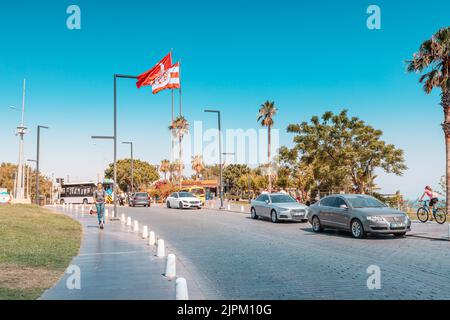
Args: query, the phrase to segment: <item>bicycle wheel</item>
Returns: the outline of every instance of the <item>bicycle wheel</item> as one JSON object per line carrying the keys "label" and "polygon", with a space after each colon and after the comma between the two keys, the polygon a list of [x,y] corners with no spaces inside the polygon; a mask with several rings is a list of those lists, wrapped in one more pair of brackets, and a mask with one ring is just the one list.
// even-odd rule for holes
{"label": "bicycle wheel", "polygon": [[435,216],[434,214],[436,221],[440,224],[441,224],[445,223],[447,214],[446,215],[446,211],[442,208],[438,208],[436,211]]}
{"label": "bicycle wheel", "polygon": [[420,207],[417,211],[417,216],[418,220],[424,223],[428,221],[429,217],[428,210],[427,211],[424,207]]}

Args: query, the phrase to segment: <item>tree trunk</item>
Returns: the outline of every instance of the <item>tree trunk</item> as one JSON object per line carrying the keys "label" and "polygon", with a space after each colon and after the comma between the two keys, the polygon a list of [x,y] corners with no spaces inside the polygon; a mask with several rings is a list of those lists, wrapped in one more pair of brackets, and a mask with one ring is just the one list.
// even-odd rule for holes
{"label": "tree trunk", "polygon": [[268,154],[269,174],[269,183],[268,190],[270,194],[272,191],[272,178],[271,161],[270,162],[271,154],[271,127],[269,124],[268,129]]}
{"label": "tree trunk", "polygon": [[442,93],[441,102],[441,106],[443,107],[444,115],[444,122],[442,125],[445,135],[446,155],[446,209],[448,214],[450,211],[450,194],[449,190],[450,180],[450,111],[450,91],[446,91]]}

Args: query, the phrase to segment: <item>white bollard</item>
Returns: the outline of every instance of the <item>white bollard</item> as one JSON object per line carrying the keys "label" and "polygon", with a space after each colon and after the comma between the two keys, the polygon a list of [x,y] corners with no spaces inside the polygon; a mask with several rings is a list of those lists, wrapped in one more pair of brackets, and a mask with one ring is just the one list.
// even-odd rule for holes
{"label": "white bollard", "polygon": [[85,207],[84,203],[82,206],[81,204],[81,210],[84,211]]}
{"label": "white bollard", "polygon": [[167,257],[165,273],[164,275],[168,278],[175,278],[176,276],[176,259],[175,255],[171,253],[172,254],[168,254]]}
{"label": "white bollard", "polygon": [[176,286],[176,300],[189,300],[188,296],[188,292],[187,285],[185,278],[184,278],[181,277],[176,279],[175,288]]}
{"label": "white bollard", "polygon": [[122,213],[121,218],[121,222],[124,223],[126,222],[125,216],[126,215]]}
{"label": "white bollard", "polygon": [[211,208],[214,208],[214,203],[211,203]]}
{"label": "white bollard", "polygon": [[165,252],[164,241],[163,239],[158,239],[157,244],[157,251],[156,256],[159,257],[163,257],[165,256]]}
{"label": "white bollard", "polygon": [[76,204],[75,207],[76,210],[78,210],[78,204]]}
{"label": "white bollard", "polygon": [[245,206],[241,205],[241,212],[244,212],[244,207]]}
{"label": "white bollard", "polygon": [[127,226],[131,226],[131,217],[127,217]]}
{"label": "white bollard", "polygon": [[138,232],[139,230],[139,225],[137,220],[134,220],[133,225],[133,230],[134,232]]}
{"label": "white bollard", "polygon": [[109,213],[108,209],[105,209],[104,215],[105,213],[105,218],[108,218],[109,217]]}
{"label": "white bollard", "polygon": [[156,241],[155,233],[154,231],[150,231],[149,235],[149,239],[148,244],[150,246],[154,246]]}
{"label": "white bollard", "polygon": [[230,204],[227,205],[227,206],[228,211],[229,210],[231,209]]}
{"label": "white bollard", "polygon": [[148,228],[145,224],[145,226],[143,226],[142,238],[145,239],[149,238],[148,237]]}

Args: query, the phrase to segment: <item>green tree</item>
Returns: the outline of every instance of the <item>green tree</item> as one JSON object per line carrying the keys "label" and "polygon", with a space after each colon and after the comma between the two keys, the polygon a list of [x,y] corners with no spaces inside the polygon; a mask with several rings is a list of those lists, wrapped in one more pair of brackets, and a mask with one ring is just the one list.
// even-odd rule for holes
{"label": "green tree", "polygon": [[274,102],[267,101],[261,105],[258,113],[257,120],[262,126],[267,127],[268,131],[268,163],[269,167],[268,178],[269,183],[268,187],[270,193],[271,192],[272,186],[271,162],[271,129],[274,123],[273,119],[276,114],[278,110],[275,106]]}
{"label": "green tree", "polygon": [[213,165],[205,165],[201,172],[202,177],[206,180],[209,180],[214,179],[218,180],[220,175],[220,166],[217,164]]}
{"label": "green tree", "polygon": [[[134,190],[139,190],[147,188],[155,181],[159,179],[159,175],[156,166],[152,165],[147,162],[136,159],[134,159],[133,164],[134,165],[133,172],[133,176]],[[124,191],[131,190],[131,159],[122,159],[117,161],[117,183],[120,189]],[[112,162],[105,171],[105,177],[110,179],[114,179],[114,167]]]}
{"label": "green tree", "polygon": [[[446,153],[446,185],[450,184],[450,27],[446,27],[441,29],[428,40],[424,41],[421,45],[418,52],[413,55],[413,59],[408,61],[407,71],[422,74],[418,82],[423,83],[423,89],[429,95],[435,87],[441,89],[441,103],[444,113],[444,122],[442,125],[445,137]],[[450,191],[446,189],[446,200],[447,212],[450,212]]]}
{"label": "green tree", "polygon": [[232,164],[225,166],[223,170],[223,179],[226,183],[227,181],[231,187],[234,188],[238,187],[238,181],[240,177],[244,175],[249,174],[251,170],[250,169],[246,164]]}
{"label": "green tree", "polygon": [[310,123],[292,124],[288,126],[288,132],[298,134],[294,137],[295,149],[304,164],[312,166],[313,176],[320,186],[325,187],[332,192],[336,192],[342,190],[346,191],[350,188],[359,193],[371,192],[370,187],[373,183],[375,169],[380,168],[386,172],[401,175],[407,168],[404,163],[403,150],[398,149],[382,140],[382,131],[375,129],[356,117],[349,118],[346,110],[342,110],[338,115],[331,112],[325,112],[321,117],[313,116]]}
{"label": "green tree", "polygon": [[[0,163],[0,188],[7,188],[8,192],[12,194],[14,190],[14,178],[17,171],[17,165],[9,163]],[[36,179],[36,170],[31,168],[26,165],[24,170],[25,178],[25,186],[29,186],[31,201],[35,203],[36,191],[35,187]],[[40,195],[45,197],[48,200],[50,200],[53,192],[52,189],[52,182],[50,178],[40,173],[39,178],[39,185]],[[30,170],[30,174],[27,175],[28,170]],[[29,178],[29,181],[26,180]]]}

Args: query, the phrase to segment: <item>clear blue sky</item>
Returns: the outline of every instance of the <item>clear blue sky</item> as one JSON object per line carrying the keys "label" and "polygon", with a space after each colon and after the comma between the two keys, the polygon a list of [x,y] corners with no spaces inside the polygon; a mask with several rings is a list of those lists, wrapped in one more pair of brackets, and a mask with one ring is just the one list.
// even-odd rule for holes
{"label": "clear blue sky", "polygon": [[[42,124],[52,127],[42,135],[42,169],[47,175],[65,176],[69,174],[75,179],[94,179],[112,158],[111,144],[107,141],[92,142],[91,134],[112,134],[112,74],[117,73],[138,74],[149,68],[173,47],[175,59],[182,59],[183,107],[189,121],[204,120],[204,128],[214,127],[213,118],[202,113],[203,107],[214,106],[223,109],[223,127],[228,128],[257,128],[256,115],[259,105],[267,99],[274,100],[279,110],[275,125],[281,132],[281,144],[291,145],[292,136],[284,131],[288,124],[302,121],[328,110],[339,111],[342,107],[384,132],[384,139],[405,150],[406,160],[409,169],[403,177],[380,175],[378,181],[384,192],[395,192],[398,188],[409,197],[415,197],[425,184],[437,185],[439,178],[444,172],[444,142],[440,126],[443,116],[437,92],[427,97],[417,83],[418,76],[406,73],[404,63],[417,49],[420,43],[449,22],[450,2],[442,0],[418,1],[404,0],[371,2],[358,0],[334,1],[157,1],[20,1],[1,3],[0,14],[0,162],[18,162],[18,144],[13,132],[19,121],[19,114],[8,109],[9,105],[21,106],[22,78],[27,78],[26,124],[33,129],[26,137],[26,158],[35,158],[35,125]],[[136,90],[133,80],[122,80],[119,84],[119,140],[134,140],[136,157],[155,163],[169,156],[170,95],[168,90],[153,96],[149,89]],[[380,5],[382,15],[382,30],[368,30],[366,26],[366,8],[371,4]],[[66,29],[66,9],[72,3],[81,7],[82,30]],[[119,145],[119,158],[127,156],[128,148]]]}

